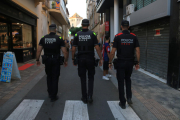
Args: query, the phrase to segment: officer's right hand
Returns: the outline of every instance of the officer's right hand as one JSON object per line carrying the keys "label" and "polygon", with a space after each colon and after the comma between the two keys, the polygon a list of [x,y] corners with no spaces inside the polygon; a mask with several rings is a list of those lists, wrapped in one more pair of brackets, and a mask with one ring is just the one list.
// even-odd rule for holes
{"label": "officer's right hand", "polygon": [[99,66],[102,66],[103,62],[102,58],[99,62]]}
{"label": "officer's right hand", "polygon": [[74,60],[72,61],[74,66],[78,66],[74,64]]}
{"label": "officer's right hand", "polygon": [[140,67],[138,63],[136,66],[135,64],[135,70],[138,70]]}
{"label": "officer's right hand", "polygon": [[68,62],[64,62],[64,67],[67,67],[68,66]]}

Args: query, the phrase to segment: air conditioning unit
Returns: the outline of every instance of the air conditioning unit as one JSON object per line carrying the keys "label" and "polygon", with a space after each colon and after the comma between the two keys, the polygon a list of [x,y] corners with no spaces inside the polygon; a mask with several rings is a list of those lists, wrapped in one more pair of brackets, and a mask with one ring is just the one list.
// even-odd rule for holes
{"label": "air conditioning unit", "polygon": [[59,26],[58,25],[57,30],[59,33],[62,33],[62,28],[63,27]]}
{"label": "air conditioning unit", "polygon": [[126,15],[128,15],[134,12],[134,4],[129,4],[126,8]]}

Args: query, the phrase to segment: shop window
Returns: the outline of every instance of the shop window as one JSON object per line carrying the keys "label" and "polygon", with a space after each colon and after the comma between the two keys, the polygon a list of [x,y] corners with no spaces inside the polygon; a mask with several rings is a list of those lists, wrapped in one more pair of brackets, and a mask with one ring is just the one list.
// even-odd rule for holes
{"label": "shop window", "polygon": [[0,22],[0,50],[8,50],[8,27],[6,23],[4,23]]}
{"label": "shop window", "polygon": [[25,48],[31,48],[32,46],[32,27],[29,25],[21,23],[12,23],[12,33],[13,43],[13,47],[14,49]]}

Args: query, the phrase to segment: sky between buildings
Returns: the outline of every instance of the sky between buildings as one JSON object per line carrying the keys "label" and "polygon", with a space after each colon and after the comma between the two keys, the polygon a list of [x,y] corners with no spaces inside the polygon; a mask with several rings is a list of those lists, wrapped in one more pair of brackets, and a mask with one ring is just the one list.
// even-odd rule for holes
{"label": "sky between buildings", "polygon": [[68,0],[67,8],[68,8],[70,16],[69,14],[69,18],[70,17],[74,15],[75,13],[79,13],[77,14],[84,18],[86,18],[86,0]]}

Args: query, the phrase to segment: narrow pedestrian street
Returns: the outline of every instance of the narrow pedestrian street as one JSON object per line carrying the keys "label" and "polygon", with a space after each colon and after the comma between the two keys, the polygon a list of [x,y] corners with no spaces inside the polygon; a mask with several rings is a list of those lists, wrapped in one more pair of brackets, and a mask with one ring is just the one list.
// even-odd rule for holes
{"label": "narrow pedestrian street", "polygon": [[[132,76],[133,90],[133,105],[128,107],[124,110],[121,109],[118,104],[118,96],[117,81],[115,77],[115,71],[113,70],[110,71],[113,76],[110,81],[106,81],[102,80],[102,71],[101,67],[97,67],[96,70],[94,86],[94,96],[93,94],[94,102],[91,104],[85,104],[80,101],[81,97],[80,79],[78,76],[77,67],[72,65],[71,56],[68,62],[68,67],[61,66],[61,75],[59,79],[59,90],[58,95],[60,99],[55,102],[50,102],[50,98],[48,98],[47,88],[46,81],[46,76],[43,69],[40,74],[40,76],[36,75],[34,79],[25,86],[22,89],[6,102],[0,106],[0,119],[15,120],[25,120],[29,119],[42,120],[115,120],[113,119],[122,120],[178,120],[180,117],[178,113],[180,109],[179,108],[179,103],[177,106],[176,102],[180,100],[179,95],[180,95],[179,91],[175,90],[160,82],[142,73],[135,71]],[[167,98],[163,97],[165,93],[167,90],[167,96],[171,98],[170,102]],[[34,65],[33,68],[35,69],[39,68]],[[162,94],[161,88],[165,90]],[[26,92],[28,88],[29,92]],[[173,101],[174,98],[177,101]],[[171,109],[172,106],[175,109]]]}

